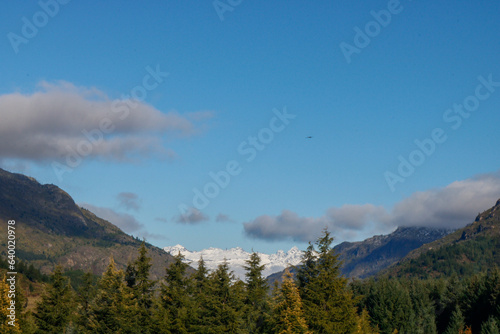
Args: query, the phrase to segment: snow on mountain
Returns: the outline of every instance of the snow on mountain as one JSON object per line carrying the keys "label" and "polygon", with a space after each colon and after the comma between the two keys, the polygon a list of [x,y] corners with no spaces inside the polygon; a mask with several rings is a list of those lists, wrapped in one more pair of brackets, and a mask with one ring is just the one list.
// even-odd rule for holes
{"label": "snow on mountain", "polygon": [[[204,259],[206,266],[209,270],[215,270],[219,264],[223,263],[225,258],[229,267],[234,273],[236,277],[245,280],[245,272],[244,267],[251,254],[239,247],[224,250],[219,248],[210,248],[199,251],[190,251],[181,245],[164,247],[164,250],[174,256],[180,252],[185,258],[186,262],[190,262],[195,269],[201,256]],[[292,265],[296,265],[300,263],[303,252],[296,247],[293,247],[287,252],[280,250],[274,254],[257,253],[261,259],[261,264],[266,265],[262,275],[266,277],[273,273],[279,272]]]}

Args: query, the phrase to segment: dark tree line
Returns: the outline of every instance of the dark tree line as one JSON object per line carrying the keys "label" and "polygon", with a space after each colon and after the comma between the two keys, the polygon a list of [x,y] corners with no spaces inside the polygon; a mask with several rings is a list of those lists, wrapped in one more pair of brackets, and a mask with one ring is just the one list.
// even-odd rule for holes
{"label": "dark tree line", "polygon": [[[333,239],[326,229],[322,236],[304,252],[302,264],[296,270],[296,278],[287,270],[281,285],[270,288],[262,274],[264,269],[256,252],[245,262],[246,278],[245,282],[235,279],[226,262],[213,271],[208,271],[202,258],[198,263],[196,272],[189,275],[183,256],[178,254],[160,282],[150,279],[151,261],[144,242],[140,248],[137,259],[129,264],[125,270],[118,270],[112,258],[105,273],[99,279],[90,273],[85,275],[78,289],[74,290],[60,267],[56,268],[44,293],[33,311],[25,312],[19,310],[16,328],[5,327],[7,285],[2,281],[0,285],[0,332],[5,333],[51,333],[235,333],[239,334],[262,333],[357,333],[361,334],[382,333],[426,333],[462,333],[499,334],[500,300],[500,272],[496,270],[460,279],[456,276],[436,279],[409,279],[387,278],[348,282],[340,273],[340,263],[331,246]],[[21,291],[16,298],[23,298]]]}

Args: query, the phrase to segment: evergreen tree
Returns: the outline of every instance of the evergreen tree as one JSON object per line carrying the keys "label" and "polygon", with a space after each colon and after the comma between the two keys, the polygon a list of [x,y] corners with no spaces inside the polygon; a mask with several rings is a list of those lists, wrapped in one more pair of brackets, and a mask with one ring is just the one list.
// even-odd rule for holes
{"label": "evergreen tree", "polygon": [[153,289],[155,282],[150,279],[151,258],[147,254],[147,250],[144,240],[140,246],[138,258],[134,261],[134,284],[132,287],[133,292],[138,308],[137,320],[138,324],[137,333],[152,333],[150,326],[150,312],[153,305]]}
{"label": "evergreen tree", "polygon": [[245,275],[247,280],[245,285],[246,289],[245,304],[245,326],[249,333],[263,333],[265,329],[266,317],[269,311],[269,305],[267,296],[268,286],[266,279],[262,275],[265,266],[260,264],[261,260],[259,255],[254,251],[246,262],[246,266],[244,267],[246,271]]}
{"label": "evergreen tree", "polygon": [[76,319],[77,326],[82,332],[87,325],[88,320],[91,315],[91,304],[96,294],[96,291],[94,275],[90,272],[86,272],[83,278],[83,282],[77,292],[77,296],[76,300],[78,304],[77,313],[77,321]]}
{"label": "evergreen tree", "polygon": [[220,264],[216,270],[209,275],[207,295],[205,306],[201,315],[200,333],[212,334],[223,333],[227,333],[242,334],[246,332],[243,328],[242,322],[241,305],[241,296],[242,288],[241,284],[233,286],[231,283],[235,278],[230,271],[227,262],[224,263]]}
{"label": "evergreen tree", "polygon": [[167,313],[167,316],[170,321],[169,328],[170,332],[174,334],[188,333],[189,323],[191,319],[189,317],[191,310],[188,296],[189,280],[186,276],[186,270],[189,265],[183,262],[184,256],[179,253],[174,258],[174,262],[166,269],[165,284],[162,284],[161,291],[161,296],[162,304]]}
{"label": "evergreen tree", "polygon": [[277,291],[275,294],[273,309],[273,326],[274,333],[283,334],[312,334],[313,332],[309,330],[304,315],[301,298],[298,290],[293,279],[293,275],[286,269],[281,287]]}
{"label": "evergreen tree", "polygon": [[126,268],[124,275],[124,277],[127,287],[132,288],[136,285],[136,279],[137,271],[133,263],[129,261]]}
{"label": "evergreen tree", "polygon": [[41,300],[37,305],[36,310],[34,314],[36,323],[38,329],[37,333],[65,333],[66,329],[70,327],[70,319],[74,306],[72,302],[73,294],[68,279],[62,275],[62,268],[57,265],[51,277],[51,283],[47,288],[46,293],[42,296]]}
{"label": "evergreen tree", "polygon": [[298,270],[299,288],[300,293],[304,306],[305,315],[309,328],[315,333],[349,333],[353,331],[356,324],[356,312],[351,292],[347,288],[347,279],[341,276],[340,269],[341,262],[338,259],[338,255],[334,254],[331,246],[333,239],[325,228],[322,236],[317,241],[318,252],[316,253],[313,244],[309,246],[303,257],[303,266]]}
{"label": "evergreen tree", "polygon": [[437,334],[435,314],[435,309],[430,297],[430,292],[424,284],[424,283],[418,280],[412,280],[404,283],[403,285],[406,286],[411,300],[412,308],[408,313],[409,315],[409,319],[406,325],[400,328],[416,334]]}
{"label": "evergreen tree", "polygon": [[197,333],[204,334],[204,325],[203,316],[208,314],[207,306],[207,302],[209,291],[209,286],[208,271],[205,265],[205,263],[202,257],[200,258],[196,272],[192,275],[191,280],[191,293],[193,305],[192,309],[193,309],[192,327],[193,333]]}
{"label": "evergreen tree", "polygon": [[445,334],[455,334],[460,332],[464,332],[465,323],[464,322],[464,318],[460,308],[457,304],[450,320],[450,322],[446,331],[445,330]]}
{"label": "evergreen tree", "polygon": [[498,321],[493,317],[490,317],[487,321],[482,324],[481,329],[481,334],[500,334],[500,329]]}
{"label": "evergreen tree", "polygon": [[361,313],[358,317],[355,332],[354,330],[353,334],[378,334],[379,332],[377,327],[373,328],[370,319],[368,311],[364,308]]}
{"label": "evergreen tree", "polygon": [[125,285],[124,278],[124,274],[122,270],[118,270],[112,257],[106,271],[100,280],[98,286],[98,292],[94,302],[92,303],[89,320],[87,324],[87,328],[94,333],[136,333],[138,328],[135,317],[137,313],[137,307],[134,302],[132,293],[129,288]]}
{"label": "evergreen tree", "polygon": [[366,299],[366,306],[369,313],[374,324],[377,325],[382,333],[391,333],[396,330],[403,332],[412,332],[411,318],[413,314],[413,308],[410,296],[407,290],[399,280],[380,279],[379,281],[371,281],[371,286]]}

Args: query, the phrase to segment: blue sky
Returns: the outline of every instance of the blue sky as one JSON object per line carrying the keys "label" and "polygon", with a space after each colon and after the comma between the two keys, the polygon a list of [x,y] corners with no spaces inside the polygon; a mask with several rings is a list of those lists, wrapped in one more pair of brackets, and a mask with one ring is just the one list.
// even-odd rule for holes
{"label": "blue sky", "polygon": [[[492,206],[500,196],[500,163],[498,153],[500,109],[500,4],[497,0],[474,3],[467,1],[323,1],[313,4],[304,1],[252,2],[247,1],[163,2],[41,0],[27,3],[7,2],[0,25],[1,80],[0,85],[0,167],[33,176],[41,182],[57,184],[81,204],[133,234],[161,247],[179,243],[192,250],[212,247],[240,247],[266,252],[305,246],[327,225],[337,241],[364,239],[374,234],[387,233],[401,225],[458,227],[472,221],[477,213]],[[198,190],[207,198],[193,203]],[[221,175],[218,186],[209,173]]]}

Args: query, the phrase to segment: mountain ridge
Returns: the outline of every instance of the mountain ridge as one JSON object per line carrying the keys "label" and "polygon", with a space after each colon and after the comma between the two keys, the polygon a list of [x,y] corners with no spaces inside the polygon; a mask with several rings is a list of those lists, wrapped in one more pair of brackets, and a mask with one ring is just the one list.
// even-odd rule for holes
{"label": "mountain ridge", "polygon": [[381,270],[386,268],[396,263],[411,251],[425,244],[441,238],[453,232],[453,229],[449,229],[426,227],[398,227],[395,231],[386,235],[376,235],[359,242],[344,242],[337,245],[333,249],[339,256],[339,258],[343,263],[341,270],[344,275],[348,277],[364,278],[375,275]]}
{"label": "mountain ridge", "polygon": [[480,213],[473,222],[440,239],[424,245],[410,252],[395,265],[385,270],[381,275],[398,276],[415,276],[422,277],[447,275],[454,271],[463,274],[490,269],[494,266],[500,266],[500,252],[495,251],[500,248],[500,198],[494,206]]}
{"label": "mountain ridge", "polygon": [[[5,254],[7,239],[7,220],[16,220],[16,257],[22,260],[30,262],[44,273],[50,273],[57,263],[70,270],[91,271],[95,274],[102,274],[106,268],[111,255],[119,268],[125,268],[127,263],[136,258],[141,241],[125,233],[115,225],[78,206],[67,192],[52,184],[41,184],[36,179],[21,174],[11,173],[0,168],[0,233],[4,237],[0,237],[1,254]],[[165,267],[173,261],[172,257],[157,247],[147,244],[149,255],[152,259],[152,277],[159,278],[164,276]]]}

